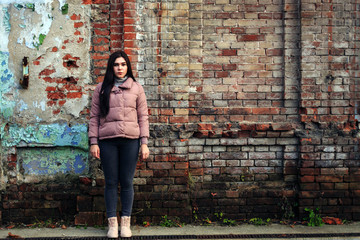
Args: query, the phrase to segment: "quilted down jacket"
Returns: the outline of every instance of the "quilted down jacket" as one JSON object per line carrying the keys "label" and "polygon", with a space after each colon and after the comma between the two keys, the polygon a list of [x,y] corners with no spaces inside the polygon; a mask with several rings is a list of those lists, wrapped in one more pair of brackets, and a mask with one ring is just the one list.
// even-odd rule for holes
{"label": "quilted down jacket", "polygon": [[100,101],[99,97],[101,89],[102,83],[98,84],[93,95],[90,115],[89,130],[89,134],[90,144],[98,144],[98,140],[120,137],[134,139],[141,138],[141,142],[146,144],[149,136],[148,107],[147,106],[146,97],[142,86],[131,78],[129,78],[119,87],[113,87],[110,94],[109,107],[110,105],[109,112],[106,117],[100,117]]}

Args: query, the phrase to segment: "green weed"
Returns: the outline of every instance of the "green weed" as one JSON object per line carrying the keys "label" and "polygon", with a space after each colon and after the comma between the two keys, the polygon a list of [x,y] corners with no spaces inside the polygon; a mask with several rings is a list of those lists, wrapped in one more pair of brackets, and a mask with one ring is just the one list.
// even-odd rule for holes
{"label": "green weed", "polygon": [[267,225],[270,223],[271,219],[269,218],[266,219],[266,221],[261,218],[253,218],[249,220],[249,223],[256,225],[256,226]]}
{"label": "green weed", "polygon": [[306,225],[314,227],[316,226],[320,226],[324,225],[324,223],[320,214],[318,213],[319,209],[317,208],[316,207],[315,211],[311,209],[307,208],[305,208],[305,211],[309,213],[308,217],[307,217],[303,219],[309,223]]}
{"label": "green weed", "polygon": [[185,224],[184,223],[180,223],[180,222],[179,218],[175,218],[175,220],[173,220],[169,219],[167,215],[163,216],[162,215],[162,220],[160,222],[160,226],[165,227],[181,227]]}

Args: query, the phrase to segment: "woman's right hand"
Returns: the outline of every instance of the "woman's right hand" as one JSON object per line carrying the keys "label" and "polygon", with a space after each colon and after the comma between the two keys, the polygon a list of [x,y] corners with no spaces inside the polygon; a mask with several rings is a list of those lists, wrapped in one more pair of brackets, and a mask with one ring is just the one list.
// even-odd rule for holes
{"label": "woman's right hand", "polygon": [[98,145],[91,145],[90,150],[91,155],[96,158],[99,159],[100,159],[100,149]]}

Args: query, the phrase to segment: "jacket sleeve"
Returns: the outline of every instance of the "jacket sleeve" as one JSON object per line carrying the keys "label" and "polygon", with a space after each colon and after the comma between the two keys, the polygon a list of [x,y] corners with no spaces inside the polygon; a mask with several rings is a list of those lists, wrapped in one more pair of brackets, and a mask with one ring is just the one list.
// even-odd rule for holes
{"label": "jacket sleeve", "polygon": [[92,145],[94,144],[98,144],[99,131],[100,113],[100,102],[99,97],[101,88],[101,84],[99,84],[95,89],[94,93],[93,94],[91,108],[90,114],[89,131],[88,135],[90,140],[90,144]]}
{"label": "jacket sleeve", "polygon": [[137,99],[136,105],[137,109],[138,122],[140,130],[140,136],[142,145],[143,144],[147,144],[147,141],[149,137],[149,132],[148,109],[147,105],[146,96],[143,88],[139,83],[139,95]]}

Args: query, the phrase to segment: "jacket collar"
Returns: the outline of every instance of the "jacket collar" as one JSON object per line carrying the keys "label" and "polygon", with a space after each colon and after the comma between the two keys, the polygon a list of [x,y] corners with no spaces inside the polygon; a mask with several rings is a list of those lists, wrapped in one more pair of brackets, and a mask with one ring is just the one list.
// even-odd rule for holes
{"label": "jacket collar", "polygon": [[[121,86],[120,84],[120,88],[125,88],[129,89],[131,88],[134,81],[133,79],[129,77]],[[112,91],[116,91],[118,88],[114,86],[113,85]]]}

